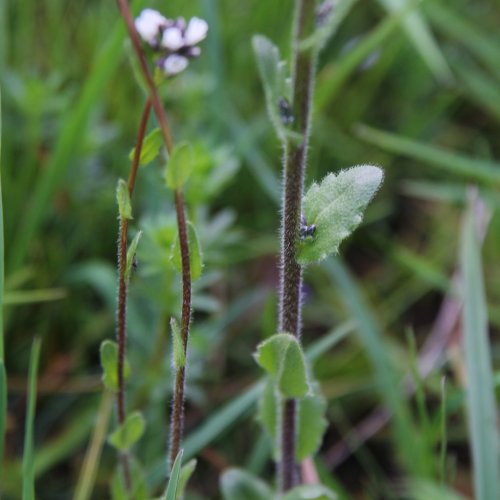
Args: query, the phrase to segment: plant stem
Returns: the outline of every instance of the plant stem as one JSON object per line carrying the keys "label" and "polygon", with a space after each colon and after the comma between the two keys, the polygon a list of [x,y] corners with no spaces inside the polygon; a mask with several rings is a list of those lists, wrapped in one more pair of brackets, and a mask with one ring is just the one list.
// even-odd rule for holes
{"label": "plant stem", "polygon": [[[281,233],[279,309],[279,331],[290,333],[300,339],[301,329],[301,303],[302,269],[295,259],[295,250],[299,229],[302,206],[303,189],[310,129],[311,102],[316,54],[314,49],[303,50],[300,46],[300,42],[312,34],[315,27],[315,0],[297,0],[296,4],[293,40],[293,95],[294,129],[303,135],[300,143],[290,142],[286,144],[284,155],[283,211]],[[296,482],[295,446],[296,434],[296,400],[284,400],[281,415],[281,462],[279,466],[280,486],[282,492],[292,488]]]}
{"label": "plant stem", "polygon": [[[140,40],[136,31],[133,18],[126,0],[117,0],[118,6],[126,25],[133,46],[140,64],[141,70],[148,86],[151,102],[160,126],[167,152],[171,154],[173,147],[173,142],[170,131],[167,118],[141,46]],[[174,192],[182,266],[182,294],[183,298],[181,328],[184,351],[187,355],[187,349],[191,312],[191,278],[188,237],[186,227],[186,219],[182,191],[178,189]],[[185,366],[177,370],[175,380],[174,398],[169,440],[170,444],[170,456],[169,471],[173,464],[179,450],[183,432],[184,422],[184,402]]]}
{"label": "plant stem", "polygon": [[[179,189],[175,191],[175,200],[182,267],[182,304],[181,333],[185,358],[187,358],[187,346],[188,342],[191,313],[191,273],[190,269],[188,239],[182,192]],[[174,395],[173,410],[171,418],[170,439],[170,467],[172,467],[175,460],[180,449],[184,425],[184,398],[185,376],[185,366],[180,366],[176,373]]]}
{"label": "plant stem", "polygon": [[[125,421],[126,410],[125,405],[125,388],[124,371],[126,347],[126,316],[127,294],[128,283],[125,276],[126,272],[128,237],[128,219],[122,219],[120,216],[119,227],[118,254],[118,271],[119,277],[116,333],[118,346],[117,379],[118,379],[117,406],[118,422],[121,426]],[[151,106],[151,102],[148,98],[145,104],[140,123],[135,146],[135,151],[129,174],[128,183],[129,196],[132,197],[144,138],[148,119],[150,114]],[[125,484],[127,491],[130,491],[131,485],[131,480],[129,462],[128,457],[126,453],[121,453],[120,458],[122,464]]]}

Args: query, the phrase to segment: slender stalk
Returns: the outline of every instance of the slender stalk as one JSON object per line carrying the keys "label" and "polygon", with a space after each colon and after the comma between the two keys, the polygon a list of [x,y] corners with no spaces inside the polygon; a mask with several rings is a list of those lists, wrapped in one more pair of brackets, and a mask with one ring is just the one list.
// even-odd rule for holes
{"label": "slender stalk", "polygon": [[[310,131],[311,102],[316,54],[314,49],[302,49],[299,43],[313,33],[315,26],[315,0],[297,0],[296,4],[293,43],[293,95],[294,129],[303,135],[299,143],[290,142],[285,146],[284,161],[283,214],[282,218],[281,237],[279,308],[279,331],[294,334],[299,340],[301,333],[301,303],[302,269],[295,259],[295,248],[300,226],[304,180]],[[279,466],[280,487],[283,492],[290,489],[297,483],[297,476],[295,460],[296,422],[296,400],[284,400],[281,415],[281,462]]]}
{"label": "slender stalk", "polygon": [[[128,284],[126,278],[127,248],[128,238],[128,219],[120,217],[119,226],[118,255],[118,268],[119,278],[118,291],[117,322],[116,331],[118,347],[117,377],[118,381],[117,404],[118,423],[121,425],[125,422],[126,411],[125,402],[125,386],[124,373],[126,346],[126,318],[127,292]],[[151,107],[151,101],[147,98],[142,115],[137,136],[134,156],[132,162],[128,180],[128,186],[129,196],[131,197],[133,193],[140,157],[141,151]],[[127,491],[130,491],[131,485],[130,467],[128,457],[126,453],[121,453],[120,458],[122,464],[125,484]]]}
{"label": "slender stalk", "polygon": [[[158,92],[141,47],[141,43],[135,28],[134,22],[127,0],[117,0],[118,7],[124,20],[133,46],[140,64],[141,70],[148,86],[151,102],[161,130],[166,148],[169,154],[173,151],[173,143],[165,111],[161,103]],[[191,312],[191,276],[189,254],[189,246],[187,233],[185,212],[182,191],[178,189],[174,193],[182,267],[182,296],[183,296],[181,329],[185,354],[187,354],[187,349]],[[178,368],[175,379],[173,410],[170,431],[170,457],[169,472],[179,451],[182,438],[184,423],[184,402],[185,368]]]}
{"label": "slender stalk", "polygon": [[[175,196],[176,212],[181,254],[182,270],[183,295],[182,306],[181,331],[183,346],[185,357],[187,356],[187,349],[191,311],[191,278],[189,258],[189,249],[187,245],[183,245],[182,242],[187,242],[188,240],[184,208],[183,196],[181,190],[175,190]],[[170,466],[172,466],[180,449],[184,425],[184,398],[185,376],[185,366],[181,366],[176,372],[175,383],[173,408],[171,419],[170,442]]]}

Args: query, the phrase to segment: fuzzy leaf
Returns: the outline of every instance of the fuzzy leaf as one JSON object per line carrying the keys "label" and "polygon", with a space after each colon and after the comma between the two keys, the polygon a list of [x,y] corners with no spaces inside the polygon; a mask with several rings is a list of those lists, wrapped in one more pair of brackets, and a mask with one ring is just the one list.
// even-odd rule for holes
{"label": "fuzzy leaf", "polygon": [[[158,155],[163,144],[163,138],[160,128],[155,128],[144,138],[140,154],[139,165],[146,165],[152,162]],[[132,162],[135,154],[135,147],[130,151],[129,158]]]}
{"label": "fuzzy leaf", "polygon": [[264,90],[269,117],[281,141],[285,141],[287,136],[294,133],[285,126],[293,121],[293,117],[283,110],[283,105],[291,102],[291,80],[288,74],[286,63],[281,60],[279,49],[266,37],[261,35],[255,35],[252,40],[253,49],[256,55],[257,63]]}
{"label": "fuzzy leaf", "polygon": [[172,337],[173,343],[172,356],[174,368],[177,370],[185,366],[186,361],[186,357],[184,351],[181,333],[181,331],[178,323],[174,317],[172,317],[170,323],[172,331]]}
{"label": "fuzzy leaf", "polygon": [[299,462],[312,455],[317,451],[321,444],[323,436],[328,424],[325,418],[326,406],[326,400],[318,393],[301,398],[298,403],[299,407],[298,414],[297,439],[296,458]]}
{"label": "fuzzy leaf", "polygon": [[125,281],[128,282],[131,275],[131,271],[138,244],[140,239],[142,235],[142,231],[139,231],[135,236],[130,245],[127,251],[127,255],[125,273]]}
{"label": "fuzzy leaf", "polygon": [[120,219],[132,219],[132,208],[127,183],[123,179],[119,179],[117,186],[117,190],[116,194],[119,211]]}
{"label": "fuzzy leaf", "polygon": [[166,180],[167,186],[174,190],[181,188],[187,181],[193,170],[193,160],[192,149],[189,144],[184,142],[176,145],[167,163],[166,172]]}
{"label": "fuzzy leaf", "polygon": [[[117,365],[118,363],[118,346],[114,341],[106,340],[101,343],[100,350],[100,359],[103,372],[102,381],[106,388],[112,391],[117,391],[118,387]],[[127,359],[125,357],[124,370],[124,379],[127,380],[130,374],[130,366]]]}
{"label": "fuzzy leaf", "polygon": [[176,500],[177,496],[177,491],[179,482],[179,478],[181,469],[183,450],[181,449],[178,453],[173,465],[165,494],[165,500]]}
{"label": "fuzzy leaf", "polygon": [[230,468],[225,471],[221,477],[220,483],[222,494],[224,500],[269,500],[273,498],[273,494],[269,487],[260,479],[244,470],[235,468]]}
{"label": "fuzzy leaf", "polygon": [[267,372],[275,378],[280,393],[285,397],[303,397],[309,390],[305,360],[304,355],[299,343],[295,337],[287,333],[280,333],[272,336],[259,345],[255,357],[259,365],[263,367]]}
{"label": "fuzzy leaf", "polygon": [[302,485],[295,488],[290,491],[285,495],[280,498],[283,500],[335,500],[339,497],[335,493],[326,487],[322,485],[318,484],[309,484],[307,485]]}
{"label": "fuzzy leaf", "polygon": [[[190,265],[191,279],[194,281],[200,278],[203,267],[202,254],[196,230],[193,224],[188,221],[187,227],[189,247]],[[182,274],[182,262],[178,234],[177,234],[171,250],[170,260],[176,270]]]}
{"label": "fuzzy leaf", "polygon": [[144,432],[145,428],[145,422],[144,418],[140,412],[133,412],[126,418],[125,422],[112,433],[108,439],[109,443],[119,451],[127,451],[140,439]]}
{"label": "fuzzy leaf", "polygon": [[330,254],[337,252],[340,244],[361,222],[365,208],[379,188],[383,178],[383,171],[378,167],[367,165],[354,167],[340,172],[336,175],[332,173],[326,176],[320,184],[314,183],[307,192],[303,201],[303,211],[307,224],[316,226],[314,236],[308,236],[302,239],[298,239],[297,248],[297,261],[303,265],[323,260]]}

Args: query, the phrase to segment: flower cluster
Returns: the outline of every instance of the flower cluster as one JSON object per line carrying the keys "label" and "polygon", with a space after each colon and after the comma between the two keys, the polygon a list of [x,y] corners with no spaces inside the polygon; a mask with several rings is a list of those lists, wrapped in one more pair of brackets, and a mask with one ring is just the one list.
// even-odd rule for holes
{"label": "flower cluster", "polygon": [[174,20],[165,18],[162,14],[155,10],[145,8],[135,20],[135,27],[141,38],[151,46],[153,50],[159,52],[162,56],[155,62],[163,71],[167,77],[173,76],[183,71],[188,66],[189,60],[199,56],[201,51],[197,45],[206,37],[208,29],[208,23],[202,19],[194,17],[187,22],[181,17]]}

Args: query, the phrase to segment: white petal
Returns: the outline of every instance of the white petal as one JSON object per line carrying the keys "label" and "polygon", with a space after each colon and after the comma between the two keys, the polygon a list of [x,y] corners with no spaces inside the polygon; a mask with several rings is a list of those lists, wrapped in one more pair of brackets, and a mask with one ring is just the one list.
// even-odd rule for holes
{"label": "white petal", "polygon": [[206,37],[208,29],[208,25],[206,21],[196,17],[190,18],[190,20],[185,31],[184,36],[185,45],[192,46],[202,41]]}
{"label": "white petal", "polygon": [[163,69],[167,76],[172,76],[177,74],[183,71],[188,65],[188,59],[182,56],[176,54],[172,54],[167,57],[163,63]]}
{"label": "white petal", "polygon": [[167,24],[167,19],[157,11],[152,9],[144,9],[136,19],[135,22],[135,26],[137,31],[143,40],[152,45],[154,45],[160,32],[160,28]]}
{"label": "white petal", "polygon": [[181,30],[176,27],[171,27],[164,30],[162,37],[161,46],[172,51],[175,51],[179,49],[184,46],[184,42]]}

